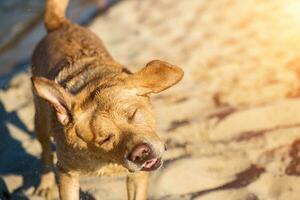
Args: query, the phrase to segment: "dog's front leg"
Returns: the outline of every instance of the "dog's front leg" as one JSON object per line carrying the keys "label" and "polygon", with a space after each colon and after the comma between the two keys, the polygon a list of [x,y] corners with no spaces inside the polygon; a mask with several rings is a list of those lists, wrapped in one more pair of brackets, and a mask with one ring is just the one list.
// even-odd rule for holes
{"label": "dog's front leg", "polygon": [[127,186],[128,200],[145,200],[147,199],[148,181],[149,177],[149,173],[147,172],[134,172],[136,173],[132,173],[127,176]]}
{"label": "dog's front leg", "polygon": [[79,173],[67,172],[61,169],[58,170],[59,188],[59,192],[60,200],[79,200]]}

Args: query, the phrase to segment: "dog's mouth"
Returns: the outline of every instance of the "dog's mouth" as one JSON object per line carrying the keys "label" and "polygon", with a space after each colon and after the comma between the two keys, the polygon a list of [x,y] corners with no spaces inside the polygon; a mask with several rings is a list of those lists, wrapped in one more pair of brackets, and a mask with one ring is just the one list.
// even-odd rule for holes
{"label": "dog's mouth", "polygon": [[163,162],[162,157],[164,150],[163,148],[158,148],[164,146],[158,146],[157,148],[153,148],[149,143],[140,143],[130,150],[130,152],[125,155],[125,165],[128,170],[133,172],[134,171],[152,171],[156,170],[160,167],[161,167]]}
{"label": "dog's mouth", "polygon": [[157,169],[161,166],[162,162],[161,158],[154,158],[152,159],[151,159],[145,162],[142,166],[141,170],[144,171],[152,171]]}
{"label": "dog's mouth", "polygon": [[127,160],[125,165],[127,169],[131,172],[140,171],[153,171],[158,169],[162,166],[163,162],[162,158],[153,158],[146,161],[142,164],[141,165],[135,164]]}

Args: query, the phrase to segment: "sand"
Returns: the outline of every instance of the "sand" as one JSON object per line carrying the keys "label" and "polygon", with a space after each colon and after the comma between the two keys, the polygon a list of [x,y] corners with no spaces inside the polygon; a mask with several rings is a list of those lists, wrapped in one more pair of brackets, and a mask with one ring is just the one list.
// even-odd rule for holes
{"label": "sand", "polygon": [[[254,0],[221,0],[215,1],[191,0],[165,1],[143,0],[128,0],[117,4],[105,14],[96,18],[89,27],[101,37],[114,57],[134,71],[145,65],[150,59],[163,59],[182,67],[186,74],[181,83],[169,90],[153,97],[159,133],[168,145],[164,167],[152,175],[149,198],[155,200],[176,200],[186,199],[211,200],[298,200],[300,196],[300,110],[299,88],[300,64],[300,16],[297,10],[300,5],[296,0],[285,1],[281,0],[264,1]],[[38,179],[40,148],[38,143],[32,135],[33,106],[30,89],[29,72],[25,72],[15,76],[7,89],[0,91],[1,107],[1,131],[0,172],[9,192],[16,198],[23,195],[30,199],[39,199],[29,194]],[[89,194],[90,198],[111,200],[126,199],[125,177],[84,177],[81,181],[81,189]],[[16,191],[25,183],[24,188]]]}

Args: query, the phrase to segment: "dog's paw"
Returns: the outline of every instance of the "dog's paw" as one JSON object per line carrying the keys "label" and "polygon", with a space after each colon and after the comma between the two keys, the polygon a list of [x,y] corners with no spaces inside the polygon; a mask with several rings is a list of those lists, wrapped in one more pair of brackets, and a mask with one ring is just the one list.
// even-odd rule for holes
{"label": "dog's paw", "polygon": [[55,183],[55,177],[53,172],[48,172],[50,173],[43,174],[41,178],[41,181],[38,187],[34,190],[33,195],[42,197],[45,199],[49,200],[56,199],[58,196],[58,189]]}
{"label": "dog's paw", "polygon": [[45,199],[50,200],[57,199],[58,197],[58,190],[56,186],[56,185],[49,186],[41,185],[35,189],[33,193],[33,195],[39,196],[44,198]]}

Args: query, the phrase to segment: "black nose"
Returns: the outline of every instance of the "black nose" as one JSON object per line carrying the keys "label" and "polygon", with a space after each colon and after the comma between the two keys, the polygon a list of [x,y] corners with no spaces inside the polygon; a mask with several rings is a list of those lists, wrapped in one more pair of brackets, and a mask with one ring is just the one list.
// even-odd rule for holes
{"label": "black nose", "polygon": [[142,164],[146,161],[152,158],[153,153],[149,145],[145,143],[143,143],[134,147],[130,154],[129,153],[128,159],[136,164]]}

